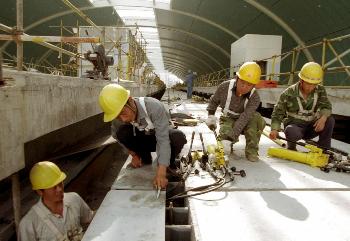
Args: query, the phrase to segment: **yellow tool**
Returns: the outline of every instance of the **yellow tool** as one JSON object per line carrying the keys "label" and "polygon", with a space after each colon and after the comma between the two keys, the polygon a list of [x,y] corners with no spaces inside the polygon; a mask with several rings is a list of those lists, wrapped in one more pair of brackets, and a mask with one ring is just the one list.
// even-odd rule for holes
{"label": "yellow tool", "polygon": [[328,164],[329,156],[328,154],[324,154],[322,149],[315,146],[306,144],[307,145],[303,146],[311,151],[305,153],[296,151],[294,151],[282,148],[269,148],[268,151],[268,155],[281,158],[299,162],[307,164],[313,167],[324,167]]}
{"label": "yellow tool", "polygon": [[[212,147],[208,146],[207,151],[208,149],[208,153],[215,154],[214,163],[213,163],[216,169],[220,169],[226,167],[225,155],[223,146],[221,140],[218,136],[214,128],[210,128],[213,132],[215,136],[217,143],[214,150],[213,149],[213,145]],[[214,151],[215,153],[212,152]]]}

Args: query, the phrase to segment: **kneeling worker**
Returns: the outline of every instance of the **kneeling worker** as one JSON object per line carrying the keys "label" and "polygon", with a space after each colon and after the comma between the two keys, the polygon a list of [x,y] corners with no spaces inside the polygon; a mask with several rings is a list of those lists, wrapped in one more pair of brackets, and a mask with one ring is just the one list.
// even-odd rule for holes
{"label": "kneeling worker", "polygon": [[22,219],[19,225],[19,240],[24,241],[34,241],[38,240],[49,241],[60,241],[64,240],[75,241],[81,240],[83,233],[82,225],[90,223],[93,217],[93,212],[80,196],[76,192],[64,193],[64,188],[63,181],[66,177],[66,174],[60,170],[58,166],[52,162],[46,161],[35,163],[30,172],[30,180],[32,185],[32,189],[36,191],[41,198],[29,211]]}
{"label": "kneeling worker", "polygon": [[322,82],[323,74],[322,68],[318,63],[312,62],[305,63],[298,75],[299,77],[299,82],[290,86],[283,92],[274,108],[271,118],[271,126],[270,139],[277,139],[282,121],[284,125],[284,131],[286,138],[293,142],[287,142],[288,149],[292,150],[296,150],[296,146],[295,142],[301,139],[311,139],[317,136],[319,136],[318,144],[322,147],[329,148],[331,147],[331,139],[335,122],[334,118],[331,116],[332,106],[328,99],[325,87],[318,85]]}
{"label": "kneeling worker", "polygon": [[260,114],[256,111],[260,103],[260,99],[259,95],[255,90],[254,86],[260,82],[261,70],[258,64],[254,62],[245,62],[240,68],[237,74],[237,79],[231,79],[220,84],[214,94],[210,99],[209,104],[207,108],[208,112],[208,119],[205,121],[210,128],[216,128],[216,121],[215,113],[218,106],[222,108],[222,114],[220,118],[220,124],[219,137],[223,140],[228,140],[232,142],[232,144],[238,141],[239,135],[243,133],[245,135],[246,141],[245,153],[247,160],[254,162],[259,160],[258,157],[258,146],[262,132],[266,123]]}
{"label": "kneeling worker", "polygon": [[152,159],[151,152],[157,151],[157,161],[158,165],[155,177],[152,184],[157,188],[165,188],[168,183],[166,176],[167,167],[173,165],[175,161],[175,157],[180,153],[184,145],[187,142],[184,133],[179,130],[169,128],[169,116],[163,104],[158,100],[151,97],[142,97],[134,98],[130,96],[130,92],[120,85],[116,84],[109,84],[102,89],[99,96],[99,104],[104,113],[104,122],[112,121],[112,136],[127,148],[132,157],[132,166],[136,168],[144,164],[152,164]]}

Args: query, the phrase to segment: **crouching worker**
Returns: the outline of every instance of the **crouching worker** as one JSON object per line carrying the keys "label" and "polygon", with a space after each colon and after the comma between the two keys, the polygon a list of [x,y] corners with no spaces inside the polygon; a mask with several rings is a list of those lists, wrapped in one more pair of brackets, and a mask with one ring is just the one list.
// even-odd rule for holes
{"label": "crouching worker", "polygon": [[254,162],[259,160],[258,155],[258,146],[262,132],[266,123],[260,114],[256,111],[260,103],[260,98],[254,87],[260,81],[261,71],[259,65],[254,62],[245,62],[240,68],[237,74],[237,78],[226,81],[220,84],[214,94],[210,99],[207,109],[208,113],[208,118],[206,122],[210,129],[216,128],[216,121],[215,113],[218,106],[222,107],[222,114],[220,118],[220,122],[219,138],[222,140],[227,140],[231,142],[222,141],[224,145],[231,145],[238,141],[239,135],[243,133],[245,136],[246,141],[245,154],[247,160]]}
{"label": "crouching worker", "polygon": [[112,121],[112,136],[127,148],[132,157],[132,166],[136,168],[140,167],[144,164],[152,164],[152,159],[151,152],[157,151],[157,169],[153,184],[156,188],[165,188],[168,183],[166,176],[166,170],[169,165],[173,167],[176,157],[181,151],[183,147],[187,142],[184,133],[179,130],[169,128],[169,116],[163,104],[158,100],[151,97],[142,97],[134,98],[130,96],[130,92],[123,87],[117,84],[109,84],[102,89],[99,96],[99,104],[104,113],[104,122]]}
{"label": "crouching worker", "polygon": [[325,88],[321,85],[318,85],[322,82],[323,74],[322,68],[318,63],[313,62],[305,63],[298,75],[300,80],[295,84],[290,86],[283,92],[274,108],[271,118],[271,126],[270,139],[276,139],[282,122],[284,125],[284,132],[287,139],[292,142],[287,142],[288,149],[292,150],[296,150],[296,144],[295,142],[301,139],[311,139],[317,136],[319,136],[318,144],[322,147],[329,148],[331,147],[331,139],[335,122],[334,118],[331,116],[332,106],[327,96]]}
{"label": "crouching worker", "polygon": [[30,178],[32,189],[36,191],[41,198],[29,211],[22,219],[19,225],[19,240],[24,241],[35,241],[39,240],[54,241],[77,241],[82,239],[83,233],[82,225],[90,223],[93,217],[93,212],[80,196],[76,192],[64,193],[64,188],[63,181],[66,177],[65,173],[61,171],[57,165],[48,161],[43,161],[35,164],[30,172]]}

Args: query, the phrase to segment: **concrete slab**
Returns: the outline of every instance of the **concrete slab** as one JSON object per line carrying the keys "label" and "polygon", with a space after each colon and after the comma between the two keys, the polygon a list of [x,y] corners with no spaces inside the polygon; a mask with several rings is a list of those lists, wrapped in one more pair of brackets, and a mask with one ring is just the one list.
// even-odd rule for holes
{"label": "concrete slab", "polygon": [[146,241],[150,240],[155,241],[165,241],[165,192],[161,192],[160,198],[156,199],[155,191],[111,190],[106,196],[94,218],[84,235],[82,241],[119,241],[142,240]]}
{"label": "concrete slab", "polygon": [[[240,140],[239,143],[234,144],[234,156],[230,155],[228,156],[230,160],[229,167],[235,166],[237,170],[245,169],[247,176],[243,178],[237,175],[235,181],[224,186],[225,190],[279,190],[302,189],[317,189],[340,190],[350,190],[350,183],[349,174],[345,173],[340,173],[332,171],[328,173],[323,172],[319,168],[315,168],[305,164],[295,162],[267,156],[267,149],[272,146],[278,146],[266,137],[262,135],[259,152],[260,152],[260,162],[250,162],[245,159],[244,151],[245,143],[244,136],[240,136]],[[197,175],[191,174],[186,181],[186,188],[195,187],[208,184],[214,181],[212,177],[207,173],[198,168],[201,174]]]}
{"label": "concrete slab", "polygon": [[306,241],[313,240],[324,241],[335,240],[339,241],[344,240],[350,240],[350,237],[348,225],[350,221],[350,213],[348,206],[350,199],[350,192],[334,191],[321,192],[317,191],[285,191],[281,192],[275,191],[249,192],[244,191],[240,192],[214,192],[192,198],[189,199],[189,206],[194,230],[195,240],[206,241],[218,240],[223,241],[230,241],[234,240],[247,241],[255,240],[264,241],[278,240],[289,241]]}
{"label": "concrete slab", "polygon": [[131,157],[130,154],[121,170],[117,178],[110,189],[115,190],[126,190],[124,189],[131,190],[154,190],[153,183],[153,179],[155,175],[156,169],[156,164],[143,166],[140,168],[133,168],[129,165],[131,161]]}

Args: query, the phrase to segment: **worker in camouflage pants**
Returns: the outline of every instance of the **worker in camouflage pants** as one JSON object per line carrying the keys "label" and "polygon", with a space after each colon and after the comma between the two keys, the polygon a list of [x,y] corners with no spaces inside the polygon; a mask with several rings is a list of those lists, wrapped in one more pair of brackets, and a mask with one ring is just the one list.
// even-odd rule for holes
{"label": "worker in camouflage pants", "polygon": [[219,138],[222,140],[226,140],[231,142],[230,144],[237,142],[240,134],[244,134],[246,139],[245,153],[247,160],[254,162],[259,160],[258,155],[258,146],[262,132],[266,123],[259,113],[256,111],[260,103],[260,98],[254,87],[260,80],[261,72],[259,65],[254,62],[245,62],[240,68],[237,74],[237,79],[232,79],[224,82],[219,85],[218,88],[210,100],[207,108],[208,112],[207,124],[211,129],[215,129],[217,120],[214,114],[219,105],[222,109],[223,113],[220,118],[220,125]]}
{"label": "worker in camouflage pants", "polygon": [[288,140],[287,145],[289,150],[296,150],[296,142],[302,139],[306,140],[314,138],[318,136],[318,145],[322,147],[329,148],[331,147],[331,141],[335,120],[331,115],[332,113],[332,105],[328,98],[325,87],[320,85],[323,79],[323,69],[318,63],[312,62],[308,62],[303,66],[298,75],[300,80],[295,84],[288,87],[280,96],[271,116],[271,127],[270,138],[274,140],[274,139],[278,138],[278,132],[282,130],[281,125],[283,122],[285,136]]}
{"label": "worker in camouflage pants", "polygon": [[[266,124],[264,120],[258,112],[255,112],[243,130],[244,135],[246,140],[245,155],[247,159],[251,161],[258,156],[258,146],[262,132]],[[223,140],[230,140],[230,135],[237,119],[235,119],[228,117],[221,116],[219,121],[220,125],[220,133],[219,137]]]}

